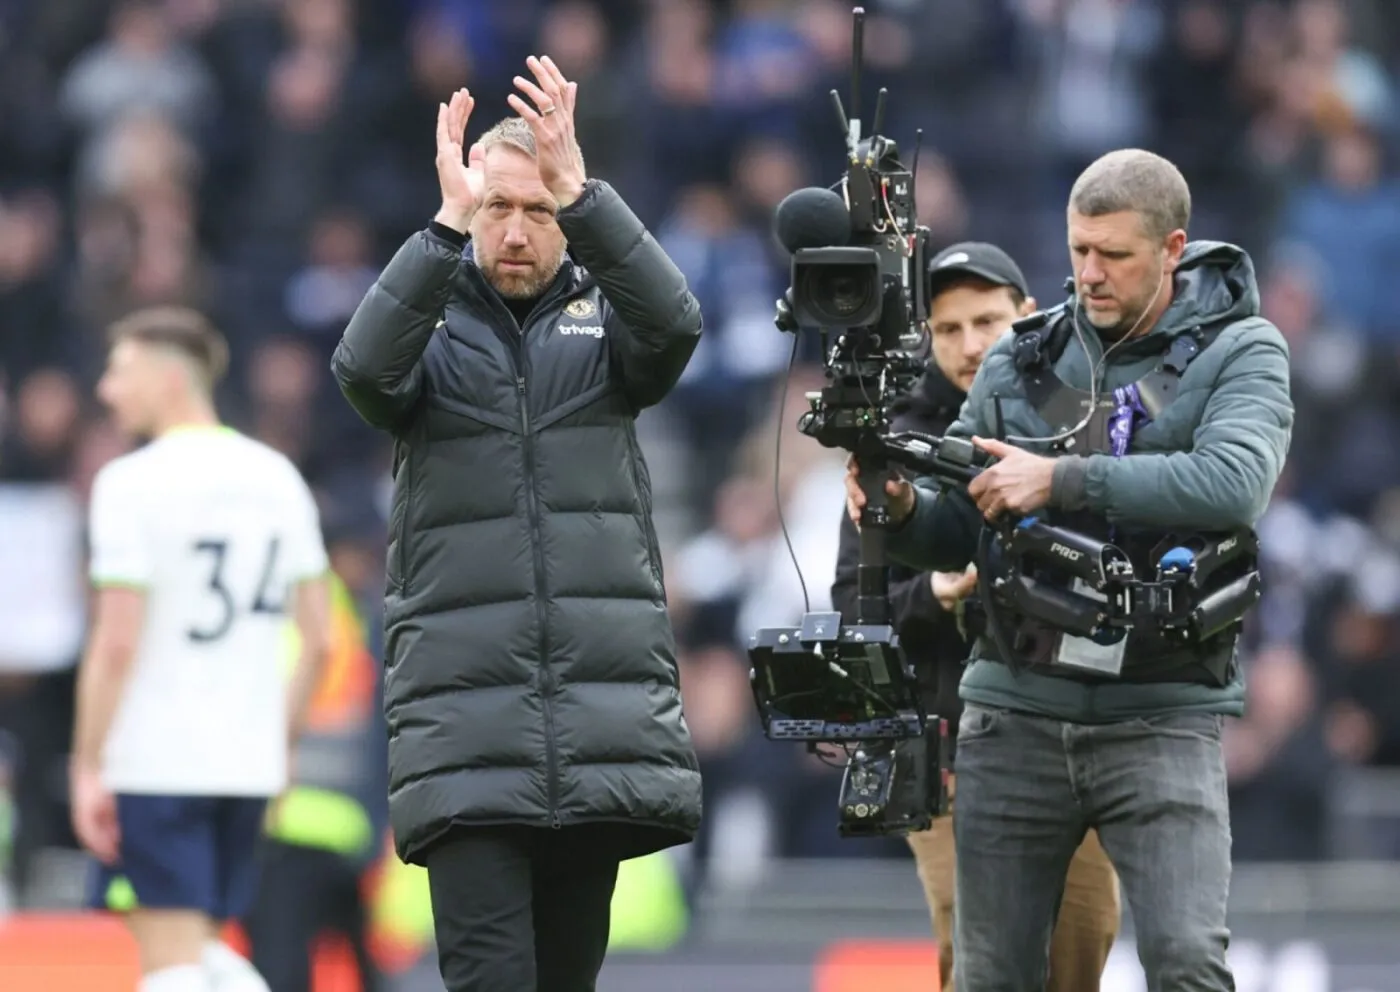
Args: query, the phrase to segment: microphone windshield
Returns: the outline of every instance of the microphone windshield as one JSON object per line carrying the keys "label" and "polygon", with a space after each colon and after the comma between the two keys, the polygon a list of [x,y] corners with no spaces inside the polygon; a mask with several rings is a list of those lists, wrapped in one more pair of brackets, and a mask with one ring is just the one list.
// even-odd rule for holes
{"label": "microphone windshield", "polygon": [[851,221],[849,212],[841,196],[829,189],[809,187],[797,190],[785,197],[775,211],[775,229],[778,240],[788,252],[794,253],[801,249],[846,246],[851,238]]}

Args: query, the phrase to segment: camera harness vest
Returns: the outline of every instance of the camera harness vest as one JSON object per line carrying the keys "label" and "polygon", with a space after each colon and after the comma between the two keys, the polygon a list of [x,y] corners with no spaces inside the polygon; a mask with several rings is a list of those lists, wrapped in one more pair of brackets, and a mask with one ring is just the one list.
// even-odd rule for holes
{"label": "camera harness vest", "polygon": [[[1074,317],[1066,303],[1027,317],[1013,325],[1013,359],[1026,399],[1050,428],[1050,436],[1069,435],[1051,446],[1058,453],[1126,455],[1136,429],[1156,419],[1178,395],[1181,379],[1191,362],[1214,341],[1227,324],[1198,326],[1171,336],[1157,367],[1135,382],[1104,393],[1090,413],[1091,393],[1074,388],[1060,378],[1053,367],[1074,334]],[[1136,682],[1198,682],[1226,685],[1233,652],[1224,649],[1239,631],[1239,618],[1196,643],[1167,642],[1159,631],[1133,629],[1121,680]],[[1077,679],[1078,674],[1047,664],[1059,633],[1038,620],[1013,613],[1015,634],[991,638],[1014,651],[1018,658],[995,658],[1018,669],[1028,661],[1044,672]],[[1140,568],[1177,543],[1170,534],[1129,534],[1117,542]],[[1087,513],[1056,514],[1055,525],[1112,540],[1114,531],[1102,517]],[[1004,605],[982,602],[979,613],[990,634],[996,624],[1006,633]],[[1225,537],[1238,537],[1254,546],[1257,541],[1250,530]],[[1252,553],[1243,564],[1252,571],[1256,566]],[[1086,421],[1076,433],[1067,433],[1082,421]],[[990,563],[979,560],[980,569]]]}
{"label": "camera harness vest", "polygon": [[[1155,419],[1176,396],[1187,367],[1224,327],[1219,325],[1204,331],[1200,326],[1173,336],[1158,367],[1134,383],[1101,396],[1086,425],[1079,433],[1086,438],[1085,454],[1100,453],[1124,456],[1135,428]],[[1064,434],[1084,419],[1092,394],[1067,385],[1054,371],[1054,366],[1073,334],[1074,318],[1062,306],[1028,317],[1012,326],[1015,336],[1013,360],[1028,401],[1051,428],[1052,435]],[[1076,434],[1057,444],[1065,452],[1079,442]]]}

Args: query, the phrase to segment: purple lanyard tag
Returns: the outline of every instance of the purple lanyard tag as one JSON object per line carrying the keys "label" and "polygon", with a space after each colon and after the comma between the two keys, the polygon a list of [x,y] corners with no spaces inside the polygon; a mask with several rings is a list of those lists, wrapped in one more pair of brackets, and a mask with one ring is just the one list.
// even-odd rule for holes
{"label": "purple lanyard tag", "polygon": [[1115,389],[1113,393],[1114,409],[1109,425],[1109,435],[1113,457],[1122,457],[1127,454],[1129,445],[1136,429],[1151,418],[1141,400],[1136,383],[1126,386]]}

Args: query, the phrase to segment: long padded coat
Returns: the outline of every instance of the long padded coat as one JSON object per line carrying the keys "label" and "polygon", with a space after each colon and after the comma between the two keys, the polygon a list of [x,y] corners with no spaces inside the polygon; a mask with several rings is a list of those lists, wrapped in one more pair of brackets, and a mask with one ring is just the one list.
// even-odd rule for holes
{"label": "long padded coat", "polygon": [[390,813],[400,857],[421,864],[424,849],[454,825],[624,823],[622,857],[638,856],[692,839],[701,817],[701,780],[680,697],[674,644],[652,516],[650,478],[634,431],[637,412],[664,397],[680,376],[700,337],[701,314],[683,276],[611,186],[590,180],[582,197],[558,215],[572,255],[521,327],[464,250],[429,230],[415,234],[401,247],[355,313],[333,357],[333,371],[344,395],[367,422],[392,433],[396,446],[386,599],[386,711],[390,736]]}

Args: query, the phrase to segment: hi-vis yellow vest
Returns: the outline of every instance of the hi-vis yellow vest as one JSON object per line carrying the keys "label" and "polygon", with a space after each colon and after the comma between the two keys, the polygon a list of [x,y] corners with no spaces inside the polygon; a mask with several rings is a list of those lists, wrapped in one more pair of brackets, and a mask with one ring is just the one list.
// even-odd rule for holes
{"label": "hi-vis yellow vest", "polygon": [[[331,625],[326,666],[311,699],[306,728],[294,752],[288,790],[268,807],[267,833],[281,842],[358,856],[377,845],[367,813],[352,796],[364,771],[365,735],[373,718],[374,679],[378,677],[377,665],[367,647],[366,631],[352,596],[340,577],[330,572]],[[294,623],[289,621],[284,629],[284,664],[289,678],[299,653],[300,639]]]}

